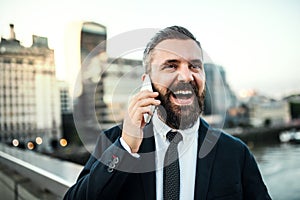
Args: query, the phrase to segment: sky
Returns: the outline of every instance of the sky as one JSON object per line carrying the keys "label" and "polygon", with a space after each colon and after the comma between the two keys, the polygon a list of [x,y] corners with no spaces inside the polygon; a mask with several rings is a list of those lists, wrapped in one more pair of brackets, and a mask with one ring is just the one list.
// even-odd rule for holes
{"label": "sky", "polygon": [[238,94],[246,90],[254,90],[261,94],[276,98],[295,93],[300,93],[300,81],[299,77],[300,71],[300,1],[294,0],[255,0],[251,1],[239,0],[218,1],[214,0],[207,1],[201,0],[164,0],[141,1],[137,0],[126,1],[106,0],[87,0],[83,1],[73,0],[53,0],[49,1],[37,0],[2,0],[0,8],[0,35],[6,39],[9,34],[9,24],[14,23],[17,38],[25,46],[31,46],[32,34],[48,37],[49,47],[55,50],[55,55],[58,79],[65,79],[66,72],[63,60],[64,29],[70,23],[76,21],[91,21],[102,24],[107,27],[108,40],[122,33],[141,28],[162,28],[173,25],[179,25],[188,28],[200,42],[203,48],[215,64],[222,65],[226,72],[227,80],[234,92]]}

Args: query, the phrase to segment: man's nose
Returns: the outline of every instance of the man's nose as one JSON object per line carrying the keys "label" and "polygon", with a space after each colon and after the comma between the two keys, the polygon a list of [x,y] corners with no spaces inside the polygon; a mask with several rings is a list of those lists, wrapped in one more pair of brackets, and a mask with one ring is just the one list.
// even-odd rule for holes
{"label": "man's nose", "polygon": [[192,73],[188,65],[183,65],[179,67],[178,70],[178,81],[185,82],[189,82],[194,80]]}

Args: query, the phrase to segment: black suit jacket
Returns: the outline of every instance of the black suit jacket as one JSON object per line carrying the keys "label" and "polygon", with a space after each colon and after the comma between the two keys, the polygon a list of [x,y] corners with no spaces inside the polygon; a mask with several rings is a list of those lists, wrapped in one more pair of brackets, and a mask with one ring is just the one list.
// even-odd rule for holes
{"label": "black suit jacket", "polygon": [[[153,133],[153,126],[150,124],[145,127],[144,134],[144,138],[139,151],[140,158],[135,158],[122,148],[119,139],[121,135],[121,128],[117,126],[100,134],[95,151],[86,164],[77,181],[66,193],[64,199],[68,199],[72,200],[79,199],[107,199],[154,200],[156,196],[155,152],[155,143]],[[256,162],[253,156],[245,144],[238,139],[218,130],[212,129],[202,118],[199,130],[198,153],[196,171],[196,179],[194,193],[194,199],[217,199],[221,200],[240,199],[247,199],[251,200],[260,199],[271,199],[262,178]]]}

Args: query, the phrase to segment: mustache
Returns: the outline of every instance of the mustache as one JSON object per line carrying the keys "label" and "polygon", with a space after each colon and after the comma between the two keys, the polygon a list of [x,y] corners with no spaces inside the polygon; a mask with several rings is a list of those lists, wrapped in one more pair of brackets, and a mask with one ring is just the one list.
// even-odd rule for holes
{"label": "mustache", "polygon": [[199,89],[197,85],[193,80],[192,82],[186,83],[181,82],[176,84],[177,85],[173,85],[169,88],[168,89],[169,91],[173,93],[173,92],[183,90],[183,91],[186,90],[190,90],[194,92],[196,94],[198,94]]}
{"label": "mustache", "polygon": [[195,81],[192,81],[188,83],[180,82],[176,84],[171,85],[170,87],[166,88],[166,93],[163,97],[159,90],[153,85],[153,83],[152,82],[152,87],[154,92],[158,92],[159,94],[159,96],[155,99],[161,100],[161,101],[166,98],[168,99],[171,95],[174,95],[174,92],[182,90],[189,90],[193,92],[193,94],[194,94],[198,96],[199,89]]}

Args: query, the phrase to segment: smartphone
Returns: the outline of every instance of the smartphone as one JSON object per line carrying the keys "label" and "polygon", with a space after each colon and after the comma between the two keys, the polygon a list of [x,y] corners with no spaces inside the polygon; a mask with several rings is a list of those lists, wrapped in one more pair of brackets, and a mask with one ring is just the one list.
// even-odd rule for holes
{"label": "smartphone", "polygon": [[[153,92],[151,80],[149,75],[147,73],[146,75],[141,88],[141,91],[148,90],[152,92]],[[142,116],[144,117],[144,121],[147,123],[151,122],[150,121],[152,116],[146,113]],[[155,110],[155,106],[151,105],[150,106],[151,111],[153,114]]]}

